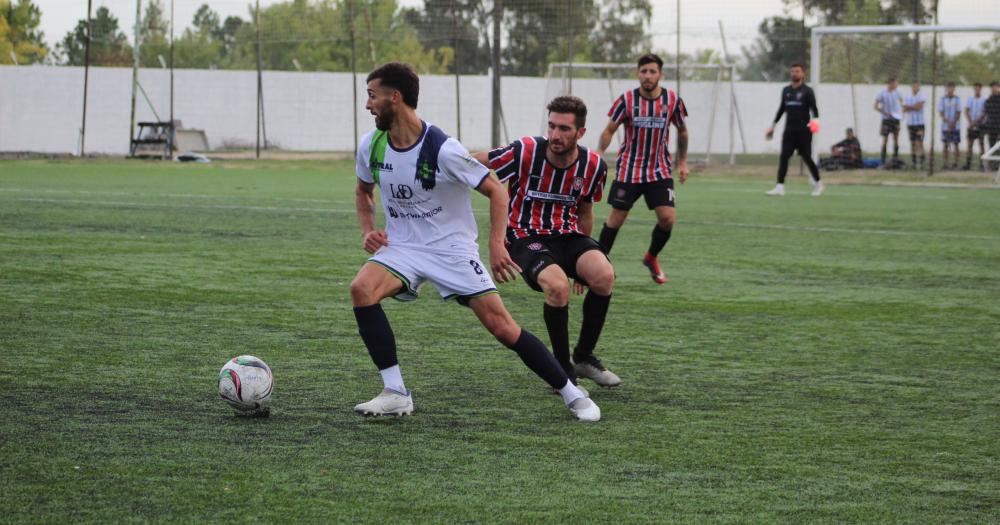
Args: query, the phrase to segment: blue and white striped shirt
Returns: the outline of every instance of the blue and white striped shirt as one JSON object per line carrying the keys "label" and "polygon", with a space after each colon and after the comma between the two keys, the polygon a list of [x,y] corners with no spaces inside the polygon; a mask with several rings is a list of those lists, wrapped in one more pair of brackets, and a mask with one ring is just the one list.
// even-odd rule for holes
{"label": "blue and white striped shirt", "polygon": [[[907,126],[920,126],[925,125],[924,109],[923,107],[918,110],[909,110],[905,111],[906,119]],[[926,105],[926,96],[921,92],[905,96],[904,99],[904,105],[910,106],[914,106],[922,102]]]}
{"label": "blue and white striped shirt", "polygon": [[982,96],[978,98],[973,96],[969,96],[966,103],[966,107],[969,112],[969,116],[973,123],[974,123],[983,118],[985,111],[985,106],[986,96]]}
{"label": "blue and white striped shirt", "polygon": [[[948,131],[958,130],[960,128],[959,117],[961,113],[962,107],[961,99],[957,96],[944,96],[940,102],[940,112],[944,120],[942,129]],[[949,124],[950,121],[955,121],[954,125]]]}
{"label": "blue and white striped shirt", "polygon": [[881,103],[881,110],[883,119],[891,118],[898,120],[902,120],[902,98],[897,90],[890,91],[888,88],[883,88],[876,97],[876,101]]}

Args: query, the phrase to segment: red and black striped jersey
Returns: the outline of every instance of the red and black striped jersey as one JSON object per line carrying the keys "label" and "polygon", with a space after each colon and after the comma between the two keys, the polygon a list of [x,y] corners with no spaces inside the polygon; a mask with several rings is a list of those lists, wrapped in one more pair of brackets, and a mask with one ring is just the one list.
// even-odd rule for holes
{"label": "red and black striped jersey", "polygon": [[648,183],[670,178],[672,166],[668,148],[670,123],[679,128],[683,127],[687,113],[684,103],[673,90],[662,88],[660,96],[655,99],[642,98],[637,88],[620,95],[607,114],[612,121],[625,126],[624,132],[625,138],[618,152],[616,180],[620,182],[635,183]]}
{"label": "red and black striped jersey", "polygon": [[542,137],[522,137],[509,145],[490,151],[488,167],[496,172],[501,182],[507,182],[510,197],[507,235],[509,240],[523,238],[532,235],[548,235],[570,233],[580,233],[578,221],[578,203],[583,202],[597,202],[601,199],[607,172],[607,165],[597,153],[578,145],[578,159],[567,168],[557,168],[546,160],[547,139]]}

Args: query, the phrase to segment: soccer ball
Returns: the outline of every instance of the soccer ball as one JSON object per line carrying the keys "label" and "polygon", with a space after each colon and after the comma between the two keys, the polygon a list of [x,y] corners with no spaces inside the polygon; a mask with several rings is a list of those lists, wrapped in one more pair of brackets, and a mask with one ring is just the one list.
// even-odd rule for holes
{"label": "soccer ball", "polygon": [[218,387],[221,398],[238,411],[248,413],[266,413],[274,382],[271,370],[263,360],[249,355],[237,356],[224,364],[218,376]]}

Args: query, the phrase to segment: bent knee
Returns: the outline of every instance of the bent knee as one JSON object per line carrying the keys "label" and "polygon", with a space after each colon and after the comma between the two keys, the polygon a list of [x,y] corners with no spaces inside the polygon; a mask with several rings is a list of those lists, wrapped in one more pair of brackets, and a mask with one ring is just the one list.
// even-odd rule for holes
{"label": "bent knee", "polygon": [[546,303],[555,306],[563,306],[568,304],[569,296],[569,287],[565,278],[560,282],[539,283],[542,288],[545,298]]}
{"label": "bent knee", "polygon": [[610,295],[612,292],[615,280],[614,270],[609,266],[607,269],[603,269],[591,278],[588,280],[588,284],[591,290],[592,290],[600,295]]}
{"label": "bent knee", "polygon": [[350,285],[350,292],[353,306],[368,306],[377,302],[377,298],[375,298],[374,289],[372,285],[359,278],[355,278]]}

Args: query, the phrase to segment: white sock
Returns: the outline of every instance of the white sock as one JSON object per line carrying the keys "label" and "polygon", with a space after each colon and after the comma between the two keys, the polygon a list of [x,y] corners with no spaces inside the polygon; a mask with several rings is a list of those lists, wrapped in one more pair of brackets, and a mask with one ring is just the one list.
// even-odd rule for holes
{"label": "white sock", "polygon": [[380,371],[383,381],[384,387],[398,392],[402,394],[406,395],[407,391],[404,384],[399,365],[398,364]]}
{"label": "white sock", "polygon": [[784,184],[782,183],[777,183],[775,189],[779,189],[783,190],[784,188]]}
{"label": "white sock", "polygon": [[568,379],[566,385],[562,388],[559,391],[567,406],[568,406],[578,399],[586,397],[580,389],[570,381]]}

